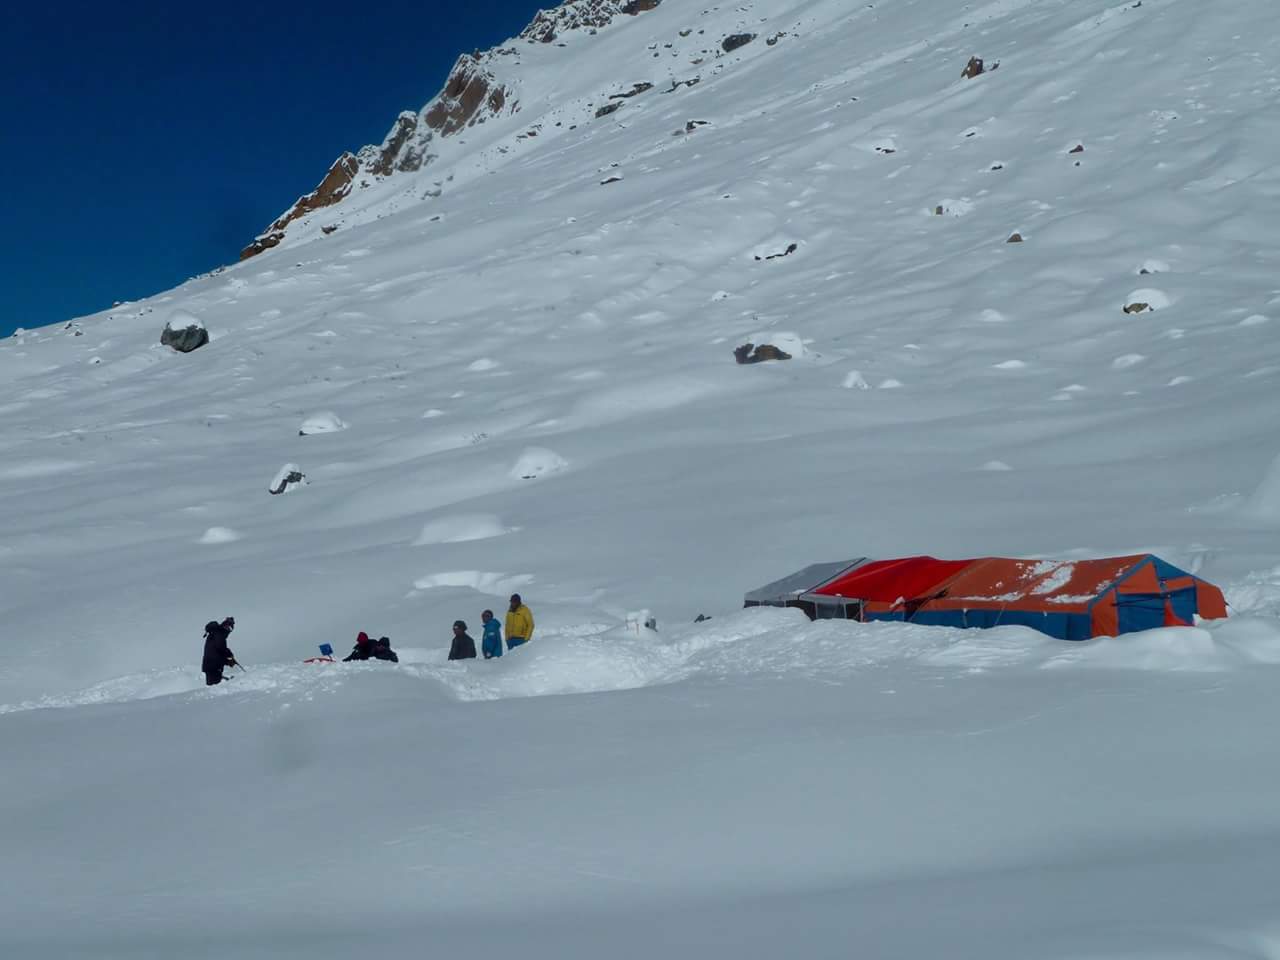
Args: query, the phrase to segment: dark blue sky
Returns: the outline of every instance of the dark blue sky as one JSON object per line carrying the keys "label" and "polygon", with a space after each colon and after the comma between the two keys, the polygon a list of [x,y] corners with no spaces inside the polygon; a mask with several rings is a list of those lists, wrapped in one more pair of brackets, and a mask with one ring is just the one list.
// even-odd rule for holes
{"label": "dark blue sky", "polygon": [[418,109],[439,90],[457,54],[494,45],[519,31],[548,0],[487,0],[356,3],[270,3],[237,5],[70,3],[49,0],[11,5],[0,24],[0,154],[6,168],[0,203],[0,335],[70,318],[155,293],[237,257],[239,250],[300,195],[312,190],[341,151],[380,141],[401,109]]}

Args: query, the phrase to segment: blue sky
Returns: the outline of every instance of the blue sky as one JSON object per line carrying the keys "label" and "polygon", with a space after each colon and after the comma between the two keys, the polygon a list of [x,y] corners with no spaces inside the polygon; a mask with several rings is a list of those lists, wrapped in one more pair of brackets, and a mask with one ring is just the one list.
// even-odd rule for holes
{"label": "blue sky", "polygon": [[0,29],[0,153],[7,167],[0,214],[0,335],[78,316],[166,289],[195,274],[235,260],[239,250],[300,195],[311,190],[341,151],[380,141],[401,109],[418,109],[438,91],[458,53],[494,45],[521,30],[540,6],[554,7],[556,0],[471,0],[461,4],[388,0],[366,6],[325,2],[242,5],[59,3],[12,4]]}

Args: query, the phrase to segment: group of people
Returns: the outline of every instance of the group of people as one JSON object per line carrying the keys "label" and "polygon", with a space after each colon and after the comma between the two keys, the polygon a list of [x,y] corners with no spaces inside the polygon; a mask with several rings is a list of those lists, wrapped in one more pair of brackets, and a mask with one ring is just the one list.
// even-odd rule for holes
{"label": "group of people", "polygon": [[[483,627],[481,650],[484,660],[500,657],[504,654],[504,627],[506,650],[514,649],[532,639],[534,624],[533,615],[519,594],[512,594],[504,625],[500,624],[491,610],[485,610],[480,614]],[[205,628],[202,668],[208,686],[218,685],[225,679],[223,670],[239,665],[228,645],[228,639],[235,626],[234,617],[228,617],[220,622],[210,621]],[[384,636],[374,640],[362,630],[352,651],[342,662],[361,661],[374,659],[398,663],[399,657],[391,648],[389,637]],[[450,661],[477,658],[477,647],[464,620],[456,620],[453,625],[453,638],[448,657]]]}
{"label": "group of people", "polygon": [[[534,626],[533,615],[519,594],[511,594],[509,606],[504,625],[499,623],[491,610],[486,609],[481,613],[482,630],[481,652],[485,660],[503,656],[503,631],[505,626],[506,649],[513,649],[527,642],[532,638]],[[453,623],[453,638],[448,658],[450,661],[477,658],[476,642],[468,633],[466,621],[458,620]]]}

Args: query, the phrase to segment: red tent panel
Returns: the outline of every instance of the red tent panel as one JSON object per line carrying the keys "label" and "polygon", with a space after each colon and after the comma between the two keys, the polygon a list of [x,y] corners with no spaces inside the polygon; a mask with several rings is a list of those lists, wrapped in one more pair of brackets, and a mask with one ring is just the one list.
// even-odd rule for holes
{"label": "red tent panel", "polygon": [[912,557],[896,560],[877,561],[858,568],[844,576],[817,589],[818,594],[891,604],[898,600],[929,595],[937,586],[969,565],[970,560],[944,561],[929,557]]}

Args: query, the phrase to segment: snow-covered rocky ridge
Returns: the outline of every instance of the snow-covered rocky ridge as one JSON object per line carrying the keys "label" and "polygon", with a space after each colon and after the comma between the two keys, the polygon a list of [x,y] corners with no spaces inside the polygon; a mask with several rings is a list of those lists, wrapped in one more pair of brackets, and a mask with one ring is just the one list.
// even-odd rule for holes
{"label": "snow-covered rocky ridge", "polygon": [[[1275,956],[1280,783],[1271,761],[1280,639],[1280,432],[1276,426],[1280,293],[1270,219],[1280,180],[1271,115],[1280,85],[1280,9],[1258,0],[1207,9],[1192,0],[998,2],[767,0],[709,9],[669,0],[642,14],[519,48],[522,111],[432,142],[438,161],[389,175],[289,229],[278,248],[150,300],[0,341],[0,770],[0,819],[15,825],[0,878],[0,952],[21,956],[400,956],[425,944],[478,956],[672,955],[809,956]],[[1147,549],[1223,585],[1236,616],[1221,624],[1066,647],[1031,633],[823,623],[737,608],[743,591],[814,560],[907,554],[1089,556]],[[517,589],[539,618],[535,642],[495,663],[445,664],[449,623],[501,605]],[[210,692],[196,671],[203,623],[233,613],[246,674]],[[393,637],[402,664],[303,666],[322,640],[345,650],[360,629]],[[211,342],[184,356],[158,345],[162,328],[179,310],[203,323]],[[732,351],[747,342],[782,345],[792,360],[739,366]],[[657,635],[623,626],[641,608],[658,617]],[[608,95],[655,84],[597,119]],[[962,80],[970,56],[983,56],[989,72]],[[722,38],[743,32],[757,39],[724,53]]]}

